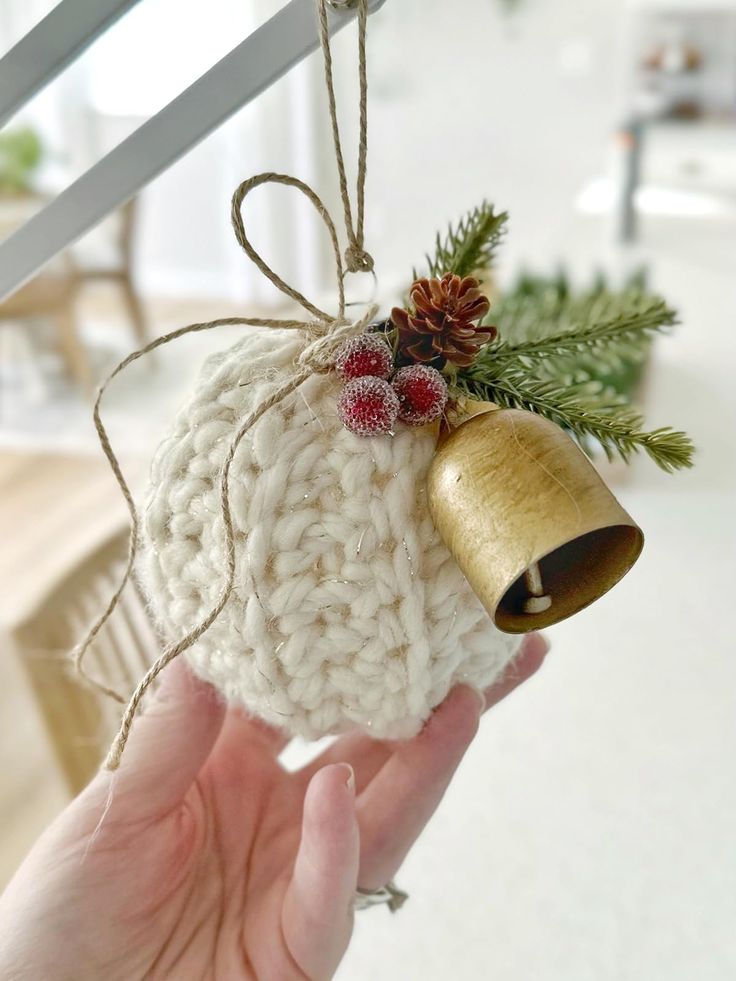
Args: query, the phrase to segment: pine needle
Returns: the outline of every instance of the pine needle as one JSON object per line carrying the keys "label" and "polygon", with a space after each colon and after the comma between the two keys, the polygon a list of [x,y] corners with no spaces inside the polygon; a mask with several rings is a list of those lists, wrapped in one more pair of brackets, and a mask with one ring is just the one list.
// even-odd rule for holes
{"label": "pine needle", "polygon": [[[666,472],[691,466],[694,449],[689,437],[668,427],[646,432],[641,415],[629,405],[632,389],[655,335],[676,323],[676,315],[661,298],[646,293],[646,275],[637,272],[621,290],[611,290],[601,274],[587,290],[574,291],[564,271],[552,277],[521,276],[512,290],[495,303],[485,320],[499,327],[499,341],[482,349],[472,366],[458,371],[451,385],[470,397],[538,413],[567,430],[584,448],[594,440],[610,459],[617,455],[627,461],[638,451],[644,451]],[[436,238],[434,254],[425,256],[428,276],[441,276],[449,271],[461,276],[482,275],[492,263],[509,217],[485,201]]]}
{"label": "pine needle", "polygon": [[648,432],[642,429],[643,419],[639,413],[602,393],[597,397],[585,386],[571,386],[532,377],[519,368],[507,368],[503,375],[484,382],[480,378],[458,377],[457,386],[471,397],[495,402],[499,405],[536,412],[567,430],[581,441],[591,438],[595,439],[610,459],[617,455],[627,462],[635,452],[644,450],[659,467],[668,472],[692,466],[693,444],[685,434],[666,427]]}
{"label": "pine needle", "polygon": [[613,348],[620,353],[629,348],[636,351],[655,334],[663,331],[676,322],[676,314],[659,298],[651,298],[647,306],[600,322],[582,323],[567,327],[560,332],[525,341],[506,341],[502,339],[496,344],[485,349],[480,353],[478,361],[491,360],[499,364],[500,370],[506,362],[522,359],[528,362],[552,357],[569,358],[584,352],[599,353],[607,348]]}
{"label": "pine needle", "polygon": [[[484,200],[481,205],[468,212],[456,225],[450,224],[444,237],[437,233],[434,254],[425,256],[428,277],[440,277],[449,271],[462,277],[482,274],[490,267],[505,230],[508,217],[506,212],[496,213],[493,205]],[[416,268],[413,272],[414,279],[418,278]]]}

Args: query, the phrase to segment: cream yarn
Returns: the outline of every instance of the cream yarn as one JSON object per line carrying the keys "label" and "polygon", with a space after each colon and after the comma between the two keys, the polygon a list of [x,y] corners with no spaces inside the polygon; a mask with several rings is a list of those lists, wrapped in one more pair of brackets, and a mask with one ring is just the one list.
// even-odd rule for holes
{"label": "cream yarn", "polygon": [[[234,526],[236,571],[234,589],[217,620],[185,655],[194,670],[232,702],[294,734],[310,738],[359,726],[378,738],[411,737],[456,681],[484,687],[496,678],[517,651],[519,639],[497,631],[435,531],[427,509],[424,484],[435,441],[431,434],[398,425],[394,437],[361,438],[344,430],[335,410],[340,381],[331,373],[314,375],[255,422],[238,448],[230,474],[230,499]],[[207,360],[197,387],[155,456],[148,495],[142,509],[139,575],[155,617],[165,634],[174,641],[196,625],[218,600],[226,568],[219,484],[220,470],[240,421],[293,373],[304,342],[291,331],[255,330],[232,348]]]}

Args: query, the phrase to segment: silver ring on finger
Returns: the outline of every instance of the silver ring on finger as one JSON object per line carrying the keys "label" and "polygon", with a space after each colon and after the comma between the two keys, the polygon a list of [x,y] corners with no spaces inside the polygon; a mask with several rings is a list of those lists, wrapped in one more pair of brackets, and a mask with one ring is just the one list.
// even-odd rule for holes
{"label": "silver ring on finger", "polygon": [[392,913],[398,911],[409,897],[407,893],[397,888],[393,881],[389,881],[386,885],[375,890],[357,890],[353,902],[353,909],[357,911],[367,909],[379,905],[386,904]]}

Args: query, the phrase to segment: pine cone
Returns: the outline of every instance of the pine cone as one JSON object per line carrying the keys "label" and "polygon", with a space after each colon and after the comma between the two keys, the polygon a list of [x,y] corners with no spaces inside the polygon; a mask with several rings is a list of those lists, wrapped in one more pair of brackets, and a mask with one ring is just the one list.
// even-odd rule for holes
{"label": "pine cone", "polygon": [[485,316],[490,306],[488,299],[480,292],[478,280],[449,273],[440,278],[420,279],[413,284],[410,293],[415,313],[399,308],[394,308],[391,317],[399,332],[399,349],[402,355],[410,361],[428,363],[440,368],[448,361],[464,368],[473,362],[481,346],[493,340],[498,335],[494,326],[479,326],[477,322]]}

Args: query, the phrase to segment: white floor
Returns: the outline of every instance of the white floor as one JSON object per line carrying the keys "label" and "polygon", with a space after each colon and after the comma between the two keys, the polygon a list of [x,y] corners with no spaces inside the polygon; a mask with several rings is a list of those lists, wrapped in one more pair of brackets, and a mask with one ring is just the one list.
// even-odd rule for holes
{"label": "white floor", "polygon": [[644,239],[653,245],[655,282],[682,311],[683,323],[674,337],[659,344],[648,413],[652,424],[673,423],[689,430],[699,445],[696,470],[668,478],[643,459],[620,497],[648,534],[644,556],[628,578],[594,607],[549,632],[554,647],[539,675],[489,716],[436,817],[398,878],[412,898],[396,917],[381,909],[359,914],[356,940],[339,976],[342,981],[476,981],[728,981],[736,976],[736,650],[731,622],[736,602],[736,476],[734,426],[736,422],[736,291],[732,274],[736,237],[733,226],[681,225],[661,220],[646,226]]}

